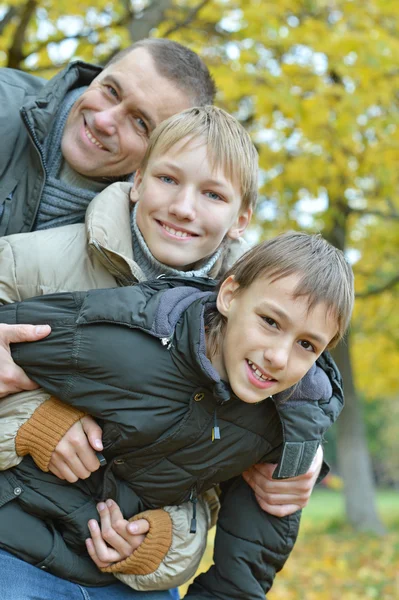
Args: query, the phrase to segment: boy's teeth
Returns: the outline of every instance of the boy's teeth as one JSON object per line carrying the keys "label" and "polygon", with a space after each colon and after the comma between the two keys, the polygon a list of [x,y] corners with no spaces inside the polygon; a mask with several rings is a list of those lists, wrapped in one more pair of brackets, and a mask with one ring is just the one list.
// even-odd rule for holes
{"label": "boy's teeth", "polygon": [[256,376],[258,376],[256,377],[265,381],[272,381],[272,378],[265,377],[257,367],[251,362],[253,361],[248,360],[248,363]]}
{"label": "boy's teeth", "polygon": [[179,230],[175,230],[172,228],[164,224],[163,223],[163,228],[167,230],[170,233],[179,237],[186,237],[188,236],[187,232],[184,232]]}
{"label": "boy's teeth", "polygon": [[91,142],[97,146],[102,149],[104,147],[90,132],[86,127],[85,132],[88,138]]}

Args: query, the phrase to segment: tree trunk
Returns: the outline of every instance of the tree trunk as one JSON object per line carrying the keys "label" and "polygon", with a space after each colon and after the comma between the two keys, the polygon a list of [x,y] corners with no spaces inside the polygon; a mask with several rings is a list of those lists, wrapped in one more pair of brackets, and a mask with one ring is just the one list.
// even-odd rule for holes
{"label": "tree trunk", "polygon": [[[345,406],[337,422],[337,454],[339,470],[344,482],[344,494],[347,520],[358,531],[369,531],[379,534],[384,533],[384,527],[378,516],[376,508],[375,491],[370,458],[368,450],[362,408],[355,387],[350,352],[351,335],[348,333],[344,341],[339,344],[336,350],[332,353],[343,378],[345,401]],[[348,217],[347,205],[338,203],[332,228],[326,238],[336,247],[344,252],[346,248],[346,244]]]}
{"label": "tree trunk", "polygon": [[367,446],[363,416],[361,404],[355,390],[350,355],[350,335],[346,340],[338,346],[334,353],[334,357],[341,372],[344,381],[345,401],[345,406],[341,415],[337,422],[337,454],[339,470],[344,482],[344,489],[346,512],[349,523],[358,531],[370,531],[377,534],[384,534],[384,528],[376,511],[375,491],[370,458]]}
{"label": "tree trunk", "polygon": [[128,27],[129,32],[132,43],[150,36],[151,31],[154,29],[163,21],[165,13],[173,4],[172,0],[159,0],[151,2],[149,6],[145,8],[139,18],[133,17]]}

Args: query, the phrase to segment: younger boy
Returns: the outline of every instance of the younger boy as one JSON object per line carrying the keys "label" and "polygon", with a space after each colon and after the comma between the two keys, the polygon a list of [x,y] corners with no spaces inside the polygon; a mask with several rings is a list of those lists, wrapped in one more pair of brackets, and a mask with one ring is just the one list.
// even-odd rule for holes
{"label": "younger boy", "polygon": [[[326,357],[325,367],[331,371],[334,394],[317,402],[289,394],[278,400],[280,393],[292,388],[312,367],[325,349],[335,345],[347,328],[353,304],[353,275],[342,254],[319,237],[294,232],[262,244],[245,254],[226,275],[217,294],[206,291],[207,283],[193,278],[188,286],[181,278],[172,278],[119,289],[57,294],[1,308],[0,315],[9,323],[27,320],[40,323],[47,311],[53,334],[38,344],[22,344],[14,349],[14,359],[42,386],[79,409],[86,410],[103,420],[108,469],[95,474],[84,484],[71,484],[66,491],[55,477],[41,473],[30,460],[11,470],[15,481],[26,494],[18,513],[23,525],[29,516],[32,534],[44,519],[58,543],[60,534],[70,552],[78,553],[84,542],[86,517],[91,513],[95,497],[113,497],[125,511],[191,501],[193,505],[192,530],[194,534],[196,495],[230,479],[222,506],[229,516],[220,529],[231,540],[221,548],[216,541],[215,567],[200,579],[186,597],[259,598],[270,588],[275,572],[283,566],[295,541],[299,517],[276,520],[262,512],[238,474],[255,462],[278,460],[277,476],[285,477],[295,464],[307,462],[342,406],[340,379],[332,362]],[[20,543],[9,524],[11,506],[0,509],[1,540],[19,554]],[[106,573],[130,572],[132,557],[128,556],[101,570]],[[55,562],[50,567],[56,575],[60,567]]]}

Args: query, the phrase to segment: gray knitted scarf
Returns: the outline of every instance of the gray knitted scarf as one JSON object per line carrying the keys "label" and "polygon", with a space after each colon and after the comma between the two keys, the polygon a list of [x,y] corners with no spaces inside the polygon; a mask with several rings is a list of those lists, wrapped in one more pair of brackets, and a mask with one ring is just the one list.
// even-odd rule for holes
{"label": "gray knitted scarf", "polygon": [[35,224],[35,230],[45,229],[82,222],[84,222],[85,214],[88,205],[95,195],[110,183],[104,180],[104,184],[76,175],[73,182],[61,180],[61,171],[64,160],[61,151],[61,142],[64,129],[69,113],[74,103],[87,88],[81,87],[68,92],[55,117],[54,123],[43,147],[47,175],[39,206]]}
{"label": "gray knitted scarf", "polygon": [[131,223],[134,259],[138,264],[148,279],[156,278],[160,275],[190,277],[206,277],[220,256],[223,250],[223,243],[211,257],[199,262],[194,270],[186,271],[181,271],[158,261],[151,253],[138,227],[136,220],[137,203],[131,213]]}

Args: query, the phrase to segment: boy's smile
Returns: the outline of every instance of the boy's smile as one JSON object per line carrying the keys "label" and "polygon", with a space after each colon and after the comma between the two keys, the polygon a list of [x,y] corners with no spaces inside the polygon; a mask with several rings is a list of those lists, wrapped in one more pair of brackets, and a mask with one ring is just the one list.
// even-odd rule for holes
{"label": "boy's smile", "polygon": [[240,236],[249,222],[252,210],[241,211],[241,192],[238,183],[230,181],[222,171],[213,169],[208,157],[207,147],[201,139],[190,139],[184,138],[161,155],[156,152],[151,157],[143,174],[139,170],[136,174],[133,192],[137,193],[139,200],[137,211],[137,224],[151,253],[159,261],[181,270],[189,270],[198,262],[212,255],[220,245],[225,237],[236,238]]}
{"label": "boy's smile", "polygon": [[241,291],[234,278],[230,277],[222,284],[217,300],[219,312],[225,316],[227,320],[218,352],[210,359],[222,378],[228,381],[234,393],[244,402],[255,403],[292,386],[303,377],[336,334],[338,327],[335,315],[328,311],[324,303],[318,303],[309,311],[309,299],[304,296],[294,298],[293,294],[299,279],[296,274],[274,281],[265,276],[257,279],[247,288]]}

